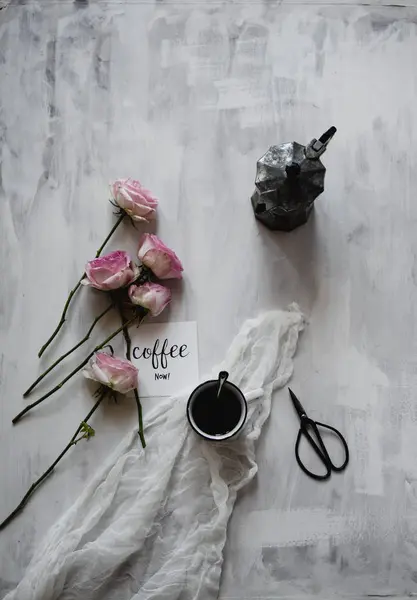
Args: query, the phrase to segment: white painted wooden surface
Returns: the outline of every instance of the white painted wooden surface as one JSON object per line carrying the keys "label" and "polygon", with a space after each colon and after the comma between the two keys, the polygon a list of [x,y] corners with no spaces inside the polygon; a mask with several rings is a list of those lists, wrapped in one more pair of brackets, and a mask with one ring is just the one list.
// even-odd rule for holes
{"label": "white painted wooden surface", "polygon": [[[0,13],[0,222],[1,281],[0,520],[14,507],[30,484],[55,457],[91,405],[90,387],[80,376],[16,427],[11,427],[11,418],[26,404],[20,394],[47,362],[81,337],[102,301],[84,289],[72,307],[69,326],[41,364],[35,355],[57,319],[67,293],[113,223],[106,185],[115,176],[138,177],[161,198],[157,232],[182,258],[186,271],[184,286],[177,286],[169,319],[199,321],[200,370],[203,374],[221,357],[243,320],[265,309],[298,301],[311,321],[302,338],[292,385],[312,414],[346,432],[352,453],[349,470],[322,486],[306,478],[296,466],[292,450],[298,424],[286,393],[278,394],[259,448],[260,471],[256,483],[242,495],[231,520],[222,581],[221,598],[356,597],[382,593],[402,597],[417,593],[417,462],[416,339],[417,115],[417,11],[413,8],[355,6],[351,3],[201,2],[156,2],[16,2]],[[29,504],[24,514],[0,535],[0,596],[16,585],[44,531],[71,505],[101,460],[136,421],[134,403],[106,406],[93,422],[98,434],[89,444],[78,445]],[[325,193],[316,202],[316,213],[307,226],[289,234],[272,234],[254,222],[250,204],[256,160],[271,144],[294,139],[304,144],[334,123],[339,130],[323,159],[328,169]],[[108,247],[135,250],[137,233],[129,225],[119,231]],[[90,347],[117,323],[110,318],[96,333]],[[84,355],[84,349],[60,371],[61,376]]]}

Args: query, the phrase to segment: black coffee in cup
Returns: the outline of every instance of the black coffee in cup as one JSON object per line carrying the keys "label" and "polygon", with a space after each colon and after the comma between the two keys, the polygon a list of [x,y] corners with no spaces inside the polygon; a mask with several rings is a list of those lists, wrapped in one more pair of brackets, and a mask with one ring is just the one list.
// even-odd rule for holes
{"label": "black coffee in cup", "polygon": [[246,401],[241,391],[234,385],[228,381],[223,385],[220,396],[217,398],[218,386],[218,381],[213,380],[203,383],[194,390],[189,399],[187,409],[187,415],[190,423],[194,430],[202,436],[208,439],[219,440],[226,439],[234,435],[239,431],[246,419],[247,409]]}
{"label": "black coffee in cup", "polygon": [[242,411],[242,406],[240,401],[234,392],[228,389],[222,390],[221,398],[216,398],[217,383],[208,386],[197,395],[194,401],[192,411],[193,417],[196,424],[201,430],[211,435],[222,435],[229,432],[235,428],[239,421]]}

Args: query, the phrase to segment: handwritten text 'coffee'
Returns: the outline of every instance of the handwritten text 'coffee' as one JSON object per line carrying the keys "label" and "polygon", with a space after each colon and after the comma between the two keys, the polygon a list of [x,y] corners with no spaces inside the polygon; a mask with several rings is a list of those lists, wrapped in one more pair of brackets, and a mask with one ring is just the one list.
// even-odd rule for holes
{"label": "handwritten text 'coffee'", "polygon": [[159,351],[160,342],[159,338],[157,338],[152,348],[148,347],[142,348],[135,346],[132,353],[135,359],[146,359],[144,360],[152,359],[152,365],[154,369],[160,369],[158,368],[166,369],[168,365],[168,358],[176,359],[179,358],[184,358],[189,355],[188,346],[185,344],[179,346],[174,344],[170,346],[166,337],[164,340],[162,346]]}

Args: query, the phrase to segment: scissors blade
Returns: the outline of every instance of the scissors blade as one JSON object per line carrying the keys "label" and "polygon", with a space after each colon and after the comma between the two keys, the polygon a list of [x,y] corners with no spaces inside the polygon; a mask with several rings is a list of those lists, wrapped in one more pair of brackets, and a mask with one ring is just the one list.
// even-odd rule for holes
{"label": "scissors blade", "polygon": [[288,388],[293,404],[300,418],[300,420],[302,416],[306,416],[306,412],[298,399],[295,395],[290,388]]}

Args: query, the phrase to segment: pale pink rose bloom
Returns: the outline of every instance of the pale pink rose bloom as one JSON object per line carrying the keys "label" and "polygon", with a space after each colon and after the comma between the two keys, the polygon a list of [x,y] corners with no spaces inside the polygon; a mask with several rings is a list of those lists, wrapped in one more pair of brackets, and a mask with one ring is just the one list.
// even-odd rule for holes
{"label": "pale pink rose bloom", "polygon": [[158,200],[148,189],[144,188],[140,182],[129,178],[130,179],[119,179],[110,185],[111,190],[114,202],[130,216],[135,221],[148,221],[155,218],[156,208],[158,204]]}
{"label": "pale pink rose bloom", "polygon": [[112,290],[127,286],[135,280],[139,274],[139,268],[131,260],[127,252],[118,250],[101,257],[92,260],[87,263],[85,270],[86,276],[82,281],[83,285],[91,286],[97,289],[105,291]]}
{"label": "pale pink rose bloom", "polygon": [[155,275],[161,279],[167,279],[174,278],[181,279],[183,268],[181,263],[175,252],[166,246],[156,235],[150,234],[144,234],[141,239],[138,251],[138,256],[142,263],[151,270]]}
{"label": "pale pink rose bloom", "polygon": [[167,287],[155,283],[149,282],[139,286],[133,285],[129,287],[128,293],[131,301],[134,305],[137,305],[149,310],[150,315],[155,317],[160,314],[171,301],[171,292]]}
{"label": "pale pink rose bloom", "polygon": [[87,378],[97,382],[119,393],[125,394],[138,387],[138,369],[128,360],[111,356],[103,352],[97,352],[90,360],[86,367],[82,371],[83,375]]}

